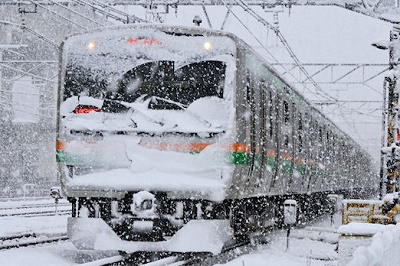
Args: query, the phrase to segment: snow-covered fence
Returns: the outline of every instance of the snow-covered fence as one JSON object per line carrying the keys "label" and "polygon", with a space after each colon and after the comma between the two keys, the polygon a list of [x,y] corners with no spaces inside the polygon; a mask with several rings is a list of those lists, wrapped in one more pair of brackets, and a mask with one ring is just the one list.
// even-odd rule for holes
{"label": "snow-covered fence", "polygon": [[397,254],[400,254],[400,224],[395,225],[388,225],[384,226],[384,230],[377,233],[373,236],[370,244],[366,246],[361,246],[356,249],[351,260],[345,266],[379,266],[396,265],[400,265],[400,256]]}

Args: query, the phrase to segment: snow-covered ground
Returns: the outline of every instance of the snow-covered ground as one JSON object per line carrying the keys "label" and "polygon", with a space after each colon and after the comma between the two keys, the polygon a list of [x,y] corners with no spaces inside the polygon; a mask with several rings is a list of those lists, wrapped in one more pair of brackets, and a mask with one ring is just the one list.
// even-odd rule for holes
{"label": "snow-covered ground", "polygon": [[[292,236],[289,241],[289,249],[286,251],[286,231],[278,231],[272,234],[269,244],[259,246],[257,251],[253,254],[241,256],[225,265],[229,266],[242,265],[262,266],[267,265],[285,265],[290,266],[311,264],[312,265],[336,265],[337,253],[335,252],[336,244],[332,243],[326,243],[316,240],[312,240],[306,236],[305,230],[293,229],[291,234]],[[44,244],[37,246],[6,250],[0,250],[0,265],[30,265],[34,266],[49,265],[73,265],[79,254],[73,245],[69,241],[53,244]],[[66,232],[67,216],[54,216],[50,217],[36,217],[32,218],[12,217],[0,218],[0,236],[37,232],[58,233]],[[325,219],[319,220],[316,225],[327,228],[326,232],[320,233],[324,234],[326,239],[332,238],[329,231],[332,227],[329,216]],[[334,228],[340,220],[339,215],[336,214]]]}
{"label": "snow-covered ground", "polygon": [[[292,228],[288,242],[286,230],[277,230],[268,235],[268,244],[260,244],[253,246],[249,255],[243,248],[238,248],[234,251],[238,257],[230,261],[214,265],[217,266],[240,266],[247,265],[255,266],[274,265],[297,266],[309,265],[318,266],[340,266],[344,265],[359,266],[373,265],[380,266],[386,266],[389,261],[396,263],[389,255],[400,251],[400,225],[391,225],[387,226],[370,224],[352,223],[345,226],[341,226],[341,213],[339,212],[332,217],[328,215],[317,219],[304,228]],[[63,241],[58,243],[44,244],[31,247],[24,247],[16,249],[0,250],[0,265],[29,265],[33,266],[52,265],[76,265],[93,260],[93,258],[99,258],[116,255],[115,252],[79,252],[70,241]],[[45,217],[0,217],[0,237],[33,233],[39,235],[66,234],[67,228],[67,216],[58,215]],[[373,238],[342,238],[351,235],[356,236],[372,234]],[[8,205],[2,201],[1,207],[14,207],[16,203],[10,201]],[[340,256],[350,250],[353,256],[344,258]]]}
{"label": "snow-covered ground", "polygon": [[[340,224],[340,215],[335,215],[333,226],[329,217],[317,221],[315,226],[324,227],[326,230],[319,234],[319,239],[325,239],[329,242],[323,242],[316,240],[307,235],[307,230],[293,229],[291,235],[289,243],[289,249],[286,251],[286,231],[278,231],[272,234],[270,238],[269,244],[259,246],[257,251],[253,254],[241,256],[233,261],[227,263],[228,266],[241,265],[285,265],[289,266],[296,265],[305,265],[312,262],[312,265],[326,265],[327,261],[331,265],[335,265],[337,258],[335,239],[338,237],[329,232]],[[55,244],[44,244],[33,247],[27,247],[18,249],[0,250],[0,265],[47,265],[51,262],[52,265],[73,265],[79,254],[71,242],[68,241]],[[0,236],[17,235],[31,233],[66,233],[67,220],[67,216],[52,216],[50,217],[4,217],[0,218]],[[10,205],[15,205],[15,203],[10,203]]]}

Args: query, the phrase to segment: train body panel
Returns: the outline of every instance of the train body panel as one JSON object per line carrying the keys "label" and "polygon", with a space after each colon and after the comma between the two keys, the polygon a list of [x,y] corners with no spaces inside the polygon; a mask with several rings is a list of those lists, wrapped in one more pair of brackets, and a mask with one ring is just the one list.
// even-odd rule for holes
{"label": "train body panel", "polygon": [[[321,113],[314,108],[245,43],[232,34],[205,29],[156,25],[129,26],[103,29],[70,37],[63,45],[60,68],[59,107],[57,145],[57,158],[63,191],[73,204],[73,216],[78,218],[85,209],[89,217],[101,217],[116,233],[135,240],[139,234],[132,232],[132,222],[138,219],[153,219],[158,226],[157,234],[175,231],[192,219],[229,219],[234,230],[246,235],[252,227],[274,223],[276,217],[281,217],[279,206],[286,198],[296,198],[309,205],[324,202],[326,194],[368,190],[370,192],[377,188],[376,177],[372,170],[369,156],[350,138]],[[145,191],[155,196],[136,202],[136,198]]]}

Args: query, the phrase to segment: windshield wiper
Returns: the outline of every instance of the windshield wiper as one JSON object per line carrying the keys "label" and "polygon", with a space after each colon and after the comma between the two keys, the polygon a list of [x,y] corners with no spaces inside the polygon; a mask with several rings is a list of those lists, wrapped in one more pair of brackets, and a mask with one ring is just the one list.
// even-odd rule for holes
{"label": "windshield wiper", "polygon": [[[105,99],[107,101],[111,101],[122,105],[133,110],[135,112],[139,113],[151,122],[158,124],[163,127],[165,123],[162,121],[160,121],[156,120],[148,115],[144,112],[137,108],[137,104],[134,103],[138,101],[141,102],[142,100],[146,95],[143,96],[139,98],[133,103],[122,101],[117,100]],[[135,127],[137,127],[137,124],[132,118],[130,118],[132,122],[136,125]]]}
{"label": "windshield wiper", "polygon": [[183,104],[172,100],[156,96],[151,96],[151,99],[154,99],[164,101],[168,103],[173,104],[177,106],[184,111],[189,114],[208,127],[212,127],[212,123],[203,118],[196,114],[188,110],[186,105]]}
{"label": "windshield wiper", "polygon": [[[156,120],[148,115],[143,111],[138,108],[138,104],[117,100],[107,98],[101,99],[96,98],[88,96],[85,96],[85,100],[95,100],[97,101],[97,105],[104,107],[104,102],[106,102],[119,105],[127,108],[133,110],[133,112],[136,112],[142,115],[145,119],[149,121],[161,125],[159,126],[164,126],[165,122]],[[141,102],[142,100],[146,95],[142,97],[138,98],[135,102]],[[137,127],[137,123],[131,118],[130,118],[133,123],[135,128]],[[78,98],[78,100],[78,106],[80,103]],[[106,109],[107,111],[107,106]]]}
{"label": "windshield wiper", "polygon": [[163,101],[177,106],[181,109],[184,110],[186,110],[187,106],[179,102],[174,101],[166,98],[164,98],[157,96],[151,96],[150,99],[150,101],[157,100]]}

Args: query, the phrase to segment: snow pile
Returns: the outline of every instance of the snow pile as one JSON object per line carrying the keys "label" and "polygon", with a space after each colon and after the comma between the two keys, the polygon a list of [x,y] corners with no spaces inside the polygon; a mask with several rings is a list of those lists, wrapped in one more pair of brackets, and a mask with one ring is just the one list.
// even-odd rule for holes
{"label": "snow pile", "polygon": [[[378,226],[384,230],[377,233],[373,236],[371,244],[367,246],[358,247],[354,253],[352,260],[346,266],[357,266],[361,265],[365,266],[372,265],[380,266],[391,265],[400,265],[400,257],[396,255],[400,253],[400,223],[395,226],[371,225],[364,224],[361,228],[365,228],[373,226]],[[361,224],[357,224],[358,227]]]}
{"label": "snow pile", "polygon": [[393,225],[370,224],[368,223],[357,223],[353,222],[355,223],[349,223],[348,225],[340,226],[338,229],[338,233],[343,235],[362,236],[371,236],[383,231],[390,227],[393,227]]}

